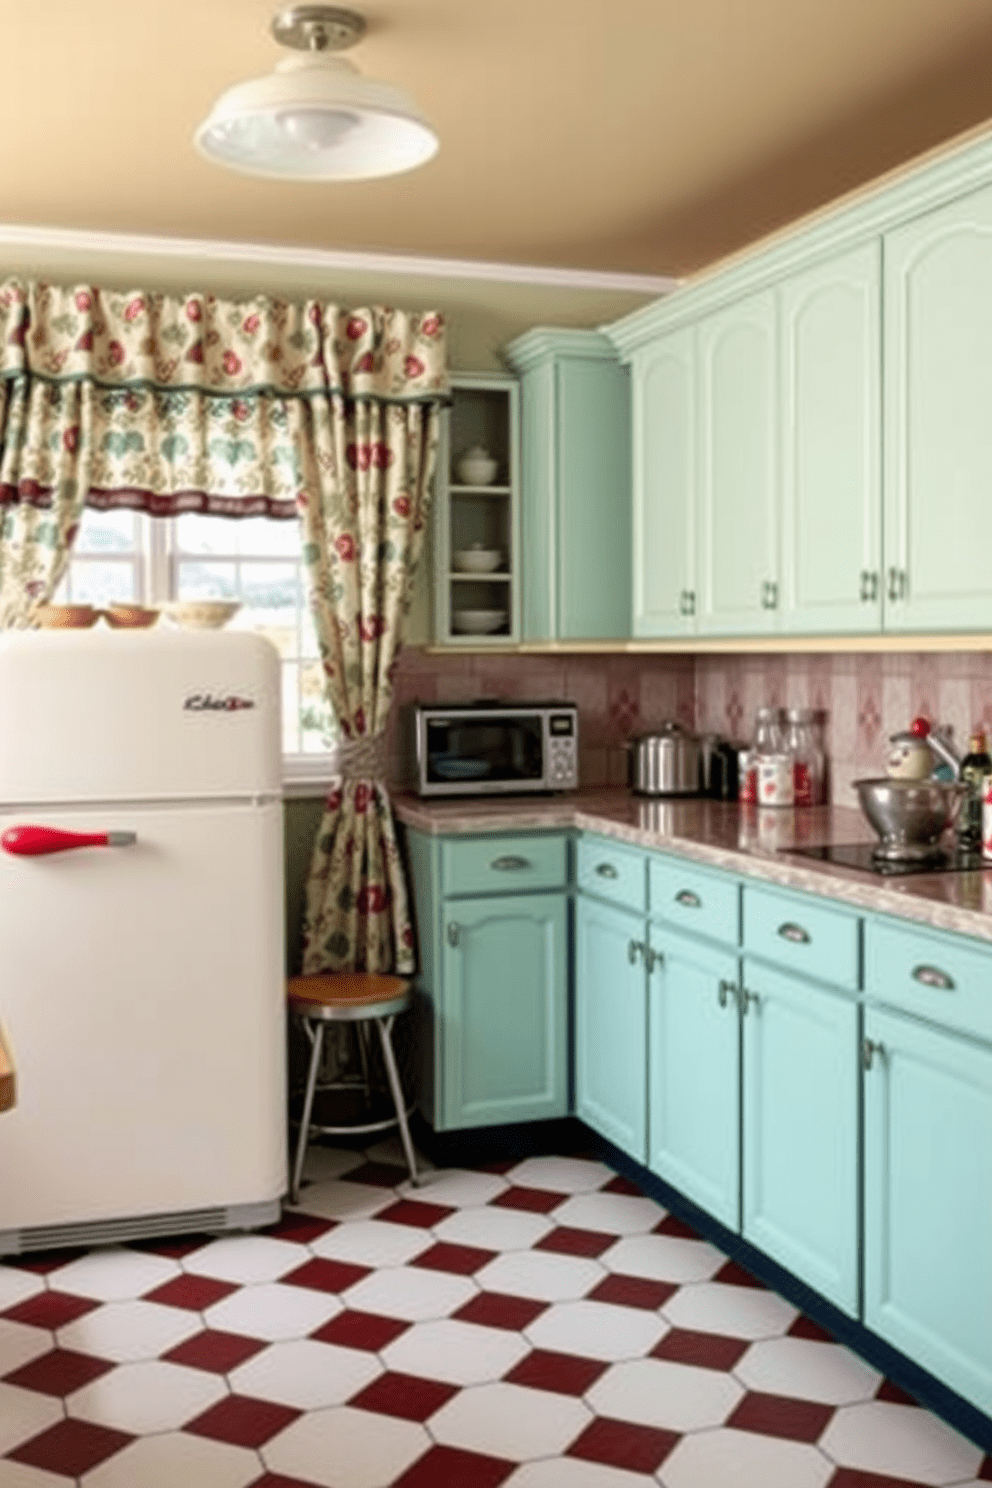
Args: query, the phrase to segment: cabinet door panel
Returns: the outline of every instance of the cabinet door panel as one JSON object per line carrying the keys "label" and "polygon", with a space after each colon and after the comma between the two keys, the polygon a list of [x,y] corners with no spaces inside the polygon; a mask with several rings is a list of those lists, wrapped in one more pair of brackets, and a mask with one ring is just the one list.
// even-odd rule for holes
{"label": "cabinet door panel", "polygon": [[444,1125],[449,1128],[531,1120],[564,1114],[567,1107],[566,995],[567,983],[567,915],[564,895],[525,895],[492,900],[450,902],[445,907],[444,984],[441,1037],[444,1065]]}
{"label": "cabinet door panel", "polygon": [[790,631],[853,632],[878,629],[881,621],[881,468],[880,245],[876,241],[791,278],[781,286],[783,468],[782,473],[782,626]]}
{"label": "cabinet door panel", "polygon": [[644,942],[644,919],[581,897],[576,903],[576,986],[575,1083],[576,1115],[639,1162],[645,1159],[646,1098],[646,998],[643,954],[631,952],[632,943]]}
{"label": "cabinet door panel", "polygon": [[865,1322],[984,1411],[992,1412],[992,1266],[988,1257],[992,1225],[992,1051],[893,1014],[869,1009],[865,1017],[865,1036],[880,1047],[864,1075],[865,1129]]}
{"label": "cabinet door panel", "polygon": [[701,399],[701,455],[699,493],[699,568],[698,627],[701,632],[727,635],[769,631],[778,625],[770,586],[778,583],[778,454],[777,357],[774,292],[766,290],[705,319],[698,328]]}
{"label": "cabinet door panel", "polygon": [[696,386],[695,333],[691,328],[665,336],[636,359],[632,371],[633,493],[633,629],[635,636],[651,637],[694,633],[695,621],[686,597],[695,590]]}
{"label": "cabinet door panel", "polygon": [[992,188],[985,188],[885,235],[884,248],[886,403],[885,490],[886,565],[897,570],[896,597],[885,605],[885,627],[893,630],[989,628],[992,624],[992,601],[988,557],[992,547],[992,297]]}
{"label": "cabinet door panel", "polygon": [[740,1111],[739,1106],[739,1014],[734,989],[738,976],[737,955],[676,934],[662,933],[652,926],[652,946],[664,955],[649,977],[649,1056],[650,1134],[648,1166],[729,1227],[739,1226]]}
{"label": "cabinet door panel", "polygon": [[858,1008],[855,1002],[745,959],[744,984],[750,996],[743,1023],[743,1233],[747,1238],[850,1314],[857,1316],[859,1298],[858,1225]]}

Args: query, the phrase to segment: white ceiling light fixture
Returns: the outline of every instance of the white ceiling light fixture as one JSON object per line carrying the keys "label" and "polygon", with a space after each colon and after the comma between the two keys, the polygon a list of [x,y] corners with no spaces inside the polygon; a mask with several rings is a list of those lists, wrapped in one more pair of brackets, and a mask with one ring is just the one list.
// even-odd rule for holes
{"label": "white ceiling light fixture", "polygon": [[298,4],[274,17],[271,29],[277,41],[296,52],[278,63],[274,73],[233,86],[222,95],[194,136],[197,147],[208,159],[245,173],[294,181],[342,181],[368,179],[408,171],[430,160],[438,149],[438,139],[408,95],[389,85],[364,79],[354,66],[337,53],[355,44],[365,32],[365,20],[353,11],[320,4]]}

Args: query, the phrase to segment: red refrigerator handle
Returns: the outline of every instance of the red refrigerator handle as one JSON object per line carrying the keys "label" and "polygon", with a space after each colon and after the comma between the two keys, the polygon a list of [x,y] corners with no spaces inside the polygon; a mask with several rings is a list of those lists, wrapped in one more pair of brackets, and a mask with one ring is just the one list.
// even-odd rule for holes
{"label": "red refrigerator handle", "polygon": [[45,855],[87,846],[125,846],[133,844],[136,839],[136,833],[118,831],[95,833],[82,833],[32,825],[11,827],[0,836],[0,845],[8,853],[20,856]]}

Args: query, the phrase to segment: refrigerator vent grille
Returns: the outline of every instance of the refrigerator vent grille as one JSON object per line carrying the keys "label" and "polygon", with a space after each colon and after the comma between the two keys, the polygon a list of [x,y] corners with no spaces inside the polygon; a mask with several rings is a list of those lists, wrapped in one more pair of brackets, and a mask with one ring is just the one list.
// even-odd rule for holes
{"label": "refrigerator vent grille", "polygon": [[64,1246],[93,1245],[143,1238],[193,1232],[212,1232],[227,1228],[230,1222],[228,1209],[210,1208],[203,1210],[119,1218],[110,1220],[27,1228],[7,1233],[0,1232],[0,1251],[19,1252],[36,1249],[60,1248]]}

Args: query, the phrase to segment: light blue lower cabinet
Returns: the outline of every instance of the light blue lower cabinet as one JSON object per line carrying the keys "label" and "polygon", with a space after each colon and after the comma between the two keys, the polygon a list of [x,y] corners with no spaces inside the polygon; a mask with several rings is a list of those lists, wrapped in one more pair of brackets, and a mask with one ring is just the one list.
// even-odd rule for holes
{"label": "light blue lower cabinet", "polygon": [[443,1063],[443,1127],[448,1129],[536,1120],[566,1115],[568,1103],[567,995],[567,901],[564,894],[531,894],[445,902],[441,1010],[441,1043]]}
{"label": "light blue lower cabinet", "polygon": [[645,921],[642,917],[580,895],[576,899],[575,930],[575,1113],[589,1126],[641,1163],[645,1161],[647,1103]]}
{"label": "light blue lower cabinet", "polygon": [[865,1015],[864,1123],[865,1127],[865,1323],[984,1411],[992,1414],[992,1050],[899,1015],[869,1008]]}
{"label": "light blue lower cabinet", "polygon": [[736,991],[738,979],[738,953],[652,927],[652,950],[657,953],[649,980],[649,1059],[650,1125],[648,1167],[733,1230],[739,1226],[740,1102],[739,1018]]}
{"label": "light blue lower cabinet", "polygon": [[855,1000],[745,958],[742,995],[743,1141],[742,1231],[745,1237],[850,1315],[857,1316],[859,1306],[858,1033],[859,1009]]}

